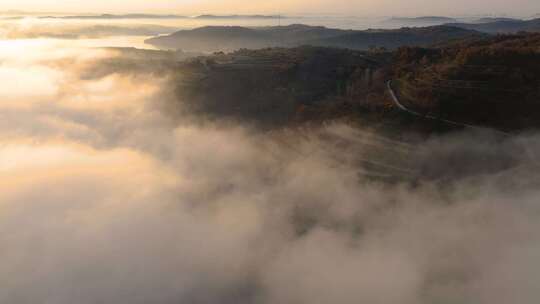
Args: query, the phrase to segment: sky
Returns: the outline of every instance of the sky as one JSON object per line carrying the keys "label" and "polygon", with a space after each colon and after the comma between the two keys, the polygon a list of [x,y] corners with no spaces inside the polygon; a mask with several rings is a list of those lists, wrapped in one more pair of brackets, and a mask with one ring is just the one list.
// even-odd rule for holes
{"label": "sky", "polygon": [[17,10],[47,12],[79,12],[94,13],[109,12],[114,13],[131,12],[173,13],[186,14],[209,13],[229,14],[234,13],[272,13],[295,14],[325,14],[370,15],[384,16],[391,15],[456,15],[481,14],[531,16],[540,13],[540,0],[516,0],[512,1],[504,0],[394,0],[279,0],[273,1],[257,0],[118,0],[3,0],[0,3],[0,11],[11,10]]}

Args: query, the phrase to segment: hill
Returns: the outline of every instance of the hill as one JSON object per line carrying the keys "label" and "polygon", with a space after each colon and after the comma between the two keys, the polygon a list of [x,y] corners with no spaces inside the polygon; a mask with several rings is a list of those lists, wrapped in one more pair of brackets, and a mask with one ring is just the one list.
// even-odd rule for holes
{"label": "hill", "polygon": [[454,23],[458,21],[453,18],[437,16],[424,16],[422,17],[393,17],[384,21],[383,20],[383,24],[402,27],[404,26],[419,27],[431,26],[440,25],[448,23]]}
{"label": "hill", "polygon": [[482,18],[477,19],[472,23],[489,23],[505,21],[522,21],[522,20],[514,18],[500,17],[484,17]]}
{"label": "hill", "polygon": [[229,27],[221,26],[212,26],[180,31],[166,36],[159,36],[146,40],[146,43],[165,49],[181,49],[195,51],[218,51],[223,50],[227,51],[245,48],[256,49],[270,47],[294,47],[305,45],[346,48],[364,50],[375,46],[389,48],[395,48],[406,45],[419,45],[423,46],[455,39],[478,36],[477,32],[464,29],[446,26],[441,26],[422,28],[406,28],[394,30],[373,30],[359,31],[334,29],[296,24],[287,26],[263,27],[250,28],[234,26]]}
{"label": "hill", "polygon": [[281,16],[277,15],[219,15],[203,14],[205,15],[200,15],[195,17],[195,19],[277,19],[282,18]]}
{"label": "hill", "polygon": [[397,88],[403,101],[416,111],[424,114],[469,124],[488,126],[507,131],[523,129],[540,126],[540,34],[520,34],[518,35],[501,35],[494,37],[463,42],[437,49],[415,48],[402,48],[397,52],[394,65]]}
{"label": "hill", "polygon": [[300,45],[309,40],[313,40],[342,35],[348,31],[296,24],[287,26],[267,27],[250,28],[235,26],[210,26],[187,30],[179,31],[167,36],[160,36],[146,40],[146,43],[162,48],[171,49],[181,48],[182,49],[202,51],[234,50],[242,48],[256,49],[261,48],[278,46],[287,47]]}
{"label": "hill", "polygon": [[222,53],[196,58],[184,63],[178,70],[176,82],[178,99],[184,101],[188,106],[188,112],[207,116],[247,121],[263,127],[275,127],[284,126],[295,121],[321,121],[335,118],[360,116],[357,113],[368,111],[368,98],[374,107],[384,107],[382,101],[385,89],[385,71],[390,57],[390,53],[372,53],[340,49],[309,47],[296,48],[274,48],[255,50],[242,50],[227,54]]}
{"label": "hill", "polygon": [[408,108],[422,114],[471,125],[483,126],[509,132],[540,127],[540,34],[502,35],[464,40],[440,47],[402,47],[392,52],[379,50],[363,51],[308,46],[292,48],[270,48],[255,50],[244,49],[230,53],[217,53],[213,55],[196,57],[177,66],[176,95],[189,105],[189,113],[200,113],[207,116],[248,121],[264,127],[277,127],[296,122],[311,122],[345,118],[350,120],[375,121],[422,129],[427,131],[452,129],[456,127],[414,117],[399,109],[388,94],[386,83],[392,78],[394,91]]}
{"label": "hill", "polygon": [[428,46],[460,39],[478,37],[479,33],[459,28],[447,26],[432,26],[434,27],[414,28],[404,28],[397,30],[375,30],[359,31],[332,37],[309,41],[307,43],[311,45],[319,46],[345,48],[365,50],[375,46],[390,49],[395,49],[404,46]]}
{"label": "hill", "polygon": [[178,15],[169,15],[147,14],[123,14],[119,15],[113,14],[101,14],[99,15],[76,15],[54,16],[42,16],[37,18],[44,19],[102,19],[106,20],[125,19],[183,19],[189,17]]}
{"label": "hill", "polygon": [[482,23],[451,23],[446,25],[450,26],[457,27],[465,29],[488,33],[516,33],[524,31],[527,32],[540,32],[540,19],[533,19],[531,20],[499,20],[494,22]]}

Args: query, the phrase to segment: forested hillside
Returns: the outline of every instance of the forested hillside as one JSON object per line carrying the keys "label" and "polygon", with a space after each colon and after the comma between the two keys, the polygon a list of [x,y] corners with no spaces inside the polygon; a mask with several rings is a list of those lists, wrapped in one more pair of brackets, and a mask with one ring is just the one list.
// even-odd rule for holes
{"label": "forested hillside", "polygon": [[497,36],[492,38],[464,42],[436,49],[416,48],[402,48],[396,53],[395,76],[401,98],[413,108],[423,113],[464,122],[496,127],[506,130],[513,130],[540,125],[540,34],[524,34],[518,35]]}

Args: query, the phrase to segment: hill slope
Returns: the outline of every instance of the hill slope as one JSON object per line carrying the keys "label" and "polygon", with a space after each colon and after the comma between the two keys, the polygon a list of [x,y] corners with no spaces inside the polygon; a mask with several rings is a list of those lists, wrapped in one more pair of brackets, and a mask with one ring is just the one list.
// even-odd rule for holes
{"label": "hill slope", "polygon": [[540,34],[498,35],[492,38],[465,42],[438,49],[402,48],[396,53],[395,76],[402,99],[418,112],[465,123],[489,126],[504,130],[514,130],[540,126]]}
{"label": "hill slope", "polygon": [[334,37],[318,39],[319,40],[308,41],[308,44],[319,46],[345,48],[365,50],[373,46],[382,47],[389,49],[395,49],[404,46],[428,46],[465,38],[478,37],[479,33],[468,30],[455,27],[443,26],[432,26],[434,27],[414,28],[404,28],[397,30],[375,30],[359,31]]}
{"label": "hill slope", "polygon": [[266,127],[275,126],[282,126],[294,120],[321,120],[350,115],[360,108],[369,92],[384,92],[384,69],[390,54],[369,54],[357,51],[312,47],[300,47],[298,48],[277,48],[254,50],[242,50],[227,54],[218,54],[197,58],[182,65],[179,69],[176,91],[179,99],[189,105],[189,113],[202,113],[208,116],[229,118],[252,122]]}
{"label": "hill slope", "polygon": [[523,31],[530,32],[540,32],[540,19],[534,19],[530,20],[499,20],[494,22],[482,23],[452,23],[447,25],[461,28],[471,30],[488,33],[515,33]]}
{"label": "hill slope", "polygon": [[384,21],[383,24],[392,26],[396,26],[403,27],[401,26],[422,27],[429,26],[442,25],[448,23],[454,23],[458,21],[453,18],[437,16],[423,16],[421,17],[412,17],[414,18],[406,17],[394,17]]}
{"label": "hill slope", "polygon": [[385,123],[397,123],[409,129],[413,126],[423,128],[429,132],[438,129],[456,128],[429,121],[424,123],[419,117],[412,117],[398,108],[389,97],[386,85],[387,80],[393,79],[394,88],[403,104],[416,112],[469,125],[485,126],[505,131],[513,131],[540,127],[540,34],[520,34],[471,39],[437,48],[403,47],[394,52],[369,52],[318,47],[274,48],[255,50],[242,50],[227,54],[221,53],[196,58],[178,66],[177,93],[179,99],[188,102],[190,112],[219,117],[249,121],[267,127],[283,126],[292,121],[321,121],[341,118],[366,120],[384,117]]}
{"label": "hill slope", "polygon": [[161,36],[149,39],[145,42],[158,47],[168,49],[178,49],[202,51],[234,50],[244,48],[255,49],[269,47],[293,47],[305,45],[346,48],[364,50],[372,46],[391,48],[407,45],[416,45],[425,46],[454,39],[477,36],[481,34],[474,31],[459,28],[444,26],[421,28],[406,28],[395,30],[371,30],[361,31],[332,29],[324,27],[317,27],[298,24],[287,26],[250,28],[242,27],[232,27],[214,26],[180,31],[167,36]]}

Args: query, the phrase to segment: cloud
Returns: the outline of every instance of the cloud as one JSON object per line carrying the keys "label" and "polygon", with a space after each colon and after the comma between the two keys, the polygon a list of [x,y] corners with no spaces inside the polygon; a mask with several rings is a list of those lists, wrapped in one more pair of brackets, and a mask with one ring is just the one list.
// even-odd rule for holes
{"label": "cloud", "polygon": [[[499,139],[489,134],[460,133],[404,143],[373,130],[337,123],[316,127],[263,132],[245,126],[215,121],[201,123],[163,111],[172,105],[181,107],[183,102],[175,99],[173,69],[148,74],[147,57],[134,58],[116,50],[87,49],[43,42],[24,56],[17,56],[17,44],[0,52],[0,76],[14,72],[19,83],[35,84],[36,90],[3,89],[0,106],[0,275],[3,279],[0,297],[2,303],[283,303],[429,303],[447,301],[502,304],[538,302],[535,283],[540,273],[535,267],[539,244],[538,174],[534,162],[523,153],[520,142],[537,143],[537,134],[514,139]],[[372,177],[377,172],[407,172],[399,182]],[[531,144],[530,148],[535,154],[540,148]],[[119,68],[110,62],[125,62]]]}
{"label": "cloud", "polygon": [[133,36],[141,36],[148,37],[166,34],[170,34],[178,30],[176,27],[152,24],[139,24],[131,22],[122,23],[114,22],[106,22],[103,24],[91,24],[83,22],[76,22],[50,21],[31,18],[22,18],[20,19],[8,19],[0,20],[0,38],[5,39],[27,39],[46,38],[69,39],[91,39],[108,37]]}

